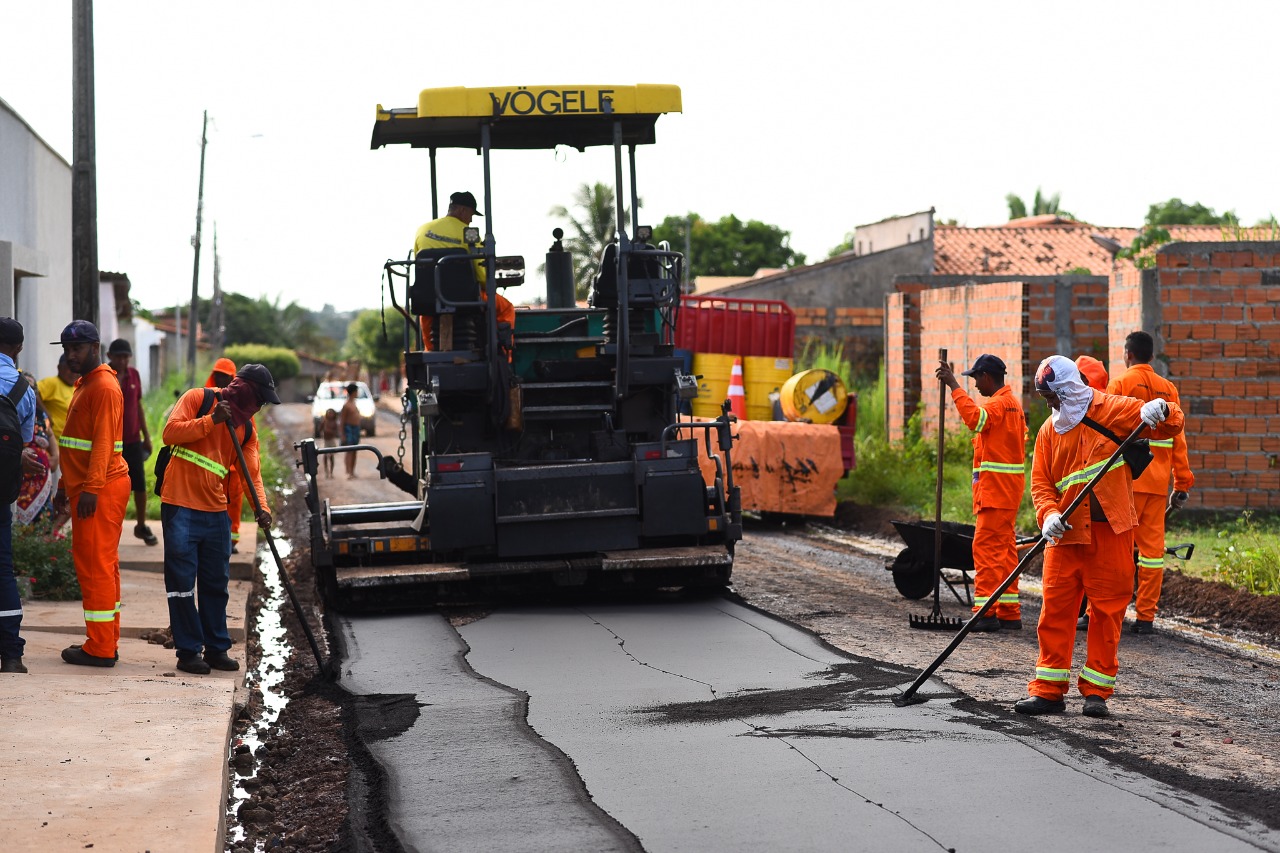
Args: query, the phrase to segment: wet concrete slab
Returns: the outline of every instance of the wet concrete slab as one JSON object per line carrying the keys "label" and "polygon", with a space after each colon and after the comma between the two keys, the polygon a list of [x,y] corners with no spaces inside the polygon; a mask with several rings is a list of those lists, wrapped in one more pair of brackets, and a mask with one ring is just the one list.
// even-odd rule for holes
{"label": "wet concrete slab", "polygon": [[1046,825],[1107,826],[1107,839],[1122,849],[1239,851],[1280,845],[1274,834],[1208,804],[1049,741],[1014,718],[988,718],[957,709],[947,686],[933,681],[924,688],[936,698],[924,705],[898,709],[889,701],[916,673],[838,653],[807,634],[745,608],[719,600],[656,606],[615,605],[499,612],[461,628],[476,673],[528,694],[528,721],[531,728],[571,758],[593,800],[635,834],[648,850],[988,850],[991,838],[1034,838],[1037,851],[1079,851],[1079,833],[1043,831]]}
{"label": "wet concrete slab", "polygon": [[518,692],[475,674],[464,662],[465,646],[446,620],[436,614],[346,618],[339,621],[345,653],[340,685],[358,695],[356,733],[386,773],[387,823],[407,849],[526,851],[531,849],[612,851],[639,850],[633,838],[589,801],[570,761],[524,725],[524,697]]}

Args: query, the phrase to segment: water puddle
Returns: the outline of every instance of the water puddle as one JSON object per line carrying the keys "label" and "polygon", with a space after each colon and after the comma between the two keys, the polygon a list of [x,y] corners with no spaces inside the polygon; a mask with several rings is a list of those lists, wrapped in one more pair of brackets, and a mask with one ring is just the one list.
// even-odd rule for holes
{"label": "water puddle", "polygon": [[[229,827],[226,840],[227,850],[246,839],[246,833],[238,822],[231,824],[231,820],[243,804],[262,786],[256,762],[251,759],[261,749],[288,702],[282,688],[287,660],[292,650],[287,638],[281,615],[286,604],[286,593],[269,546],[264,537],[260,537],[257,552],[257,571],[261,573],[266,595],[257,613],[252,629],[258,639],[260,654],[256,668],[246,673],[245,686],[252,693],[256,689],[261,698],[243,734],[233,736],[231,744],[232,780],[227,812]],[[292,552],[292,544],[279,530],[271,530],[277,549],[282,561]],[[260,841],[255,850],[265,850]]]}

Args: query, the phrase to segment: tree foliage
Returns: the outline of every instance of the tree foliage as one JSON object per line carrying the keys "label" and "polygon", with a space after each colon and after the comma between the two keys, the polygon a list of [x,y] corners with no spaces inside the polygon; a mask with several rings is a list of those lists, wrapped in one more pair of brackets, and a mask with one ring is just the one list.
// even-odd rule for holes
{"label": "tree foliage", "polygon": [[[605,183],[579,185],[573,197],[574,211],[562,205],[551,208],[550,215],[567,221],[566,236],[563,241],[564,248],[572,253],[576,299],[586,300],[599,268],[599,263],[604,247],[616,238],[616,201],[614,189]],[[624,207],[623,218],[628,215]]]}
{"label": "tree foliage", "polygon": [[301,367],[298,357],[291,349],[260,344],[240,344],[225,347],[224,355],[240,367],[250,363],[259,363],[266,366],[277,384],[299,374]]}
{"label": "tree foliage", "polygon": [[683,216],[668,216],[654,230],[654,241],[667,240],[676,251],[684,251],[686,231],[688,231],[691,258],[687,258],[689,280],[701,275],[724,276],[750,276],[762,268],[786,268],[805,264],[805,256],[789,247],[790,232],[757,220],[742,221],[732,214],[724,216],[717,222],[708,222],[695,212]]}
{"label": "tree foliage", "polygon": [[1005,196],[1009,211],[1009,220],[1013,220],[1032,216],[1050,214],[1056,215],[1069,219],[1075,219],[1074,215],[1060,208],[1060,193],[1056,193],[1051,196],[1045,196],[1038,187],[1030,210],[1023,199],[1014,193],[1010,193]]}
{"label": "tree foliage", "polygon": [[1219,215],[1211,208],[1199,203],[1186,203],[1174,196],[1167,201],[1150,205],[1145,221],[1146,225],[1154,227],[1172,225],[1235,225],[1239,223],[1239,217],[1231,209]]}
{"label": "tree foliage", "polygon": [[358,313],[348,327],[347,336],[342,348],[343,355],[352,359],[357,359],[368,369],[393,369],[399,366],[402,352],[401,347],[402,342],[397,333],[401,327],[398,320],[389,327],[384,338],[382,315],[377,309],[368,309]]}
{"label": "tree foliage", "polygon": [[[294,301],[282,306],[278,297],[273,301],[261,296],[256,299],[234,292],[224,292],[223,307],[226,345],[259,344],[297,349],[323,357],[336,355],[337,341],[321,330],[316,314]],[[200,302],[200,321],[206,325],[209,321],[211,301],[203,298]]]}

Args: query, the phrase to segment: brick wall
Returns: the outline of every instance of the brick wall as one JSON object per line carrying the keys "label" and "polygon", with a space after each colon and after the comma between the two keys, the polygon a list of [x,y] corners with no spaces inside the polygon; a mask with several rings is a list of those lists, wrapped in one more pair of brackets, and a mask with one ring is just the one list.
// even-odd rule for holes
{"label": "brick wall", "polygon": [[[919,384],[924,415],[923,427],[926,434],[933,434],[938,422],[939,383],[934,374],[940,349],[945,348],[962,387],[974,400],[981,400],[969,378],[957,374],[969,368],[980,354],[989,353],[1001,358],[1007,366],[1006,382],[1018,393],[1024,386],[1029,339],[1024,318],[1031,285],[1018,281],[987,284],[972,284],[926,290],[920,293]],[[956,413],[948,390],[946,421],[949,432],[965,428]]]}
{"label": "brick wall", "polygon": [[1177,385],[1187,418],[1189,461],[1196,480],[1188,505],[1216,509],[1280,509],[1280,242],[1244,242],[1236,243],[1172,243],[1157,252],[1157,281],[1162,313],[1156,357],[1167,362],[1169,378]]}
{"label": "brick wall", "polygon": [[812,344],[838,345],[843,347],[845,358],[850,364],[855,376],[874,377],[883,352],[884,307],[792,307],[796,322],[796,353],[802,352],[805,346]]}
{"label": "brick wall", "polygon": [[912,282],[899,282],[896,292],[885,296],[884,351],[886,401],[885,412],[887,437],[892,441],[901,440],[906,423],[917,407],[920,397],[920,294],[925,288],[925,284]]}
{"label": "brick wall", "polygon": [[[1100,277],[1063,277],[1055,279],[1031,279],[1027,287],[1027,323],[1029,354],[1027,367],[1028,383],[1034,378],[1034,370],[1041,360],[1049,355],[1058,354],[1074,359],[1081,355],[1089,355],[1105,362],[1108,357],[1108,281]],[[1025,389],[1028,398],[1032,391],[1029,383]]]}

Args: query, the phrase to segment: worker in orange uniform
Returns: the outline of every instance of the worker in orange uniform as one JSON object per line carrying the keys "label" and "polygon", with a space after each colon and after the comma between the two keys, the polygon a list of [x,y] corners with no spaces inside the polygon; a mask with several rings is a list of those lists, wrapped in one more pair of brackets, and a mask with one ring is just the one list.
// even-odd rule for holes
{"label": "worker in orange uniform", "polygon": [[123,394],[115,372],[102,358],[98,328],[86,320],[76,320],[65,327],[60,338],[69,368],[79,375],[59,442],[61,478],[55,500],[55,512],[70,510],[72,527],[72,557],[82,596],[87,639],[62,651],[61,656],[69,664],[112,668],[118,659],[121,595],[119,543],[130,491],[129,469],[123,457]]}
{"label": "worker in orange uniform", "polygon": [[[1075,362],[1083,380],[1088,387],[1104,392],[1106,391],[1109,377],[1105,365],[1099,360],[1087,355],[1080,355]],[[1088,601],[1087,596],[1082,600],[1077,627],[1081,629],[1087,629],[1089,620],[1088,611]]]}
{"label": "worker in orange uniform", "polygon": [[207,674],[213,669],[236,671],[240,665],[227,654],[231,646],[226,617],[229,580],[230,530],[224,484],[237,455],[227,422],[234,428],[261,508],[255,519],[264,528],[272,522],[260,476],[258,434],[250,428],[251,417],[266,403],[280,403],[270,371],[262,364],[246,364],[226,387],[213,392],[203,388],[189,390],[179,399],[164,428],[163,440],[174,448],[161,491],[165,555],[164,576],[178,668],[188,673]]}
{"label": "worker in orange uniform", "polygon": [[[1154,634],[1153,624],[1162,587],[1165,547],[1165,515],[1167,509],[1182,507],[1195,481],[1189,466],[1185,434],[1177,434],[1172,439],[1151,437],[1150,445],[1153,459],[1144,472],[1133,484],[1133,497],[1138,519],[1135,541],[1137,549],[1137,582],[1135,634]],[[1178,392],[1171,382],[1155,373],[1150,363],[1154,354],[1154,340],[1147,332],[1135,331],[1125,338],[1124,359],[1127,370],[1108,385],[1108,393],[1131,397],[1144,402],[1158,398],[1180,403]],[[1173,481],[1173,492],[1168,491],[1171,472]]]}
{"label": "worker in orange uniform", "polygon": [[1062,512],[1107,462],[1118,446],[1088,420],[1123,438],[1144,423],[1160,438],[1171,438],[1183,429],[1183,414],[1178,405],[1158,398],[1144,404],[1132,398],[1109,395],[1085,386],[1073,361],[1057,354],[1042,361],[1034,377],[1037,391],[1053,411],[1037,433],[1033,460],[1031,492],[1042,534],[1050,542],[1044,552],[1042,609],[1038,629],[1039,653],[1035,678],[1027,684],[1030,697],[1014,704],[1018,713],[1036,715],[1065,711],[1064,696],[1069,688],[1077,618],[1082,595],[1088,593],[1092,615],[1088,626],[1086,660],[1078,675],[1078,689],[1085,698],[1083,714],[1103,718],[1109,714],[1106,700],[1113,694],[1119,666],[1117,653],[1122,619],[1132,593],[1133,530],[1138,523],[1133,504],[1130,468],[1121,458],[1109,469],[1067,522]]}
{"label": "worker in orange uniform", "polygon": [[[445,216],[423,224],[416,232],[413,251],[414,256],[423,249],[442,248],[467,248],[464,238],[464,231],[474,216],[483,216],[482,212],[478,211],[475,197],[469,192],[455,192],[450,197],[450,203]],[[501,294],[496,294],[498,325],[507,324],[509,329],[514,329],[515,321],[514,305]],[[476,279],[479,285],[481,298],[487,301],[485,266],[482,261],[475,261],[474,266]],[[422,332],[424,350],[431,350],[432,317],[419,317]]]}
{"label": "worker in orange uniform", "polygon": [[[1018,563],[1015,524],[1025,485],[1025,446],[1027,435],[1025,415],[1021,405],[1005,382],[1006,365],[995,355],[981,354],[963,375],[973,378],[976,390],[990,401],[980,407],[961,389],[950,366],[941,361],[935,375],[950,388],[952,397],[961,418],[974,435],[972,442],[974,447],[972,489],[975,529],[972,549],[974,568],[974,611],[979,610]],[[1018,587],[1016,579],[989,611],[989,615],[972,623],[971,631],[988,632],[1022,629]]]}
{"label": "worker in orange uniform", "polygon": [[[245,498],[243,479],[239,474],[235,464],[228,466],[229,471],[225,486],[227,501],[227,513],[230,521],[231,537],[231,553],[238,553],[242,511]],[[232,360],[222,356],[215,363],[205,384],[206,388],[219,389],[226,388],[236,374],[236,366]]]}

